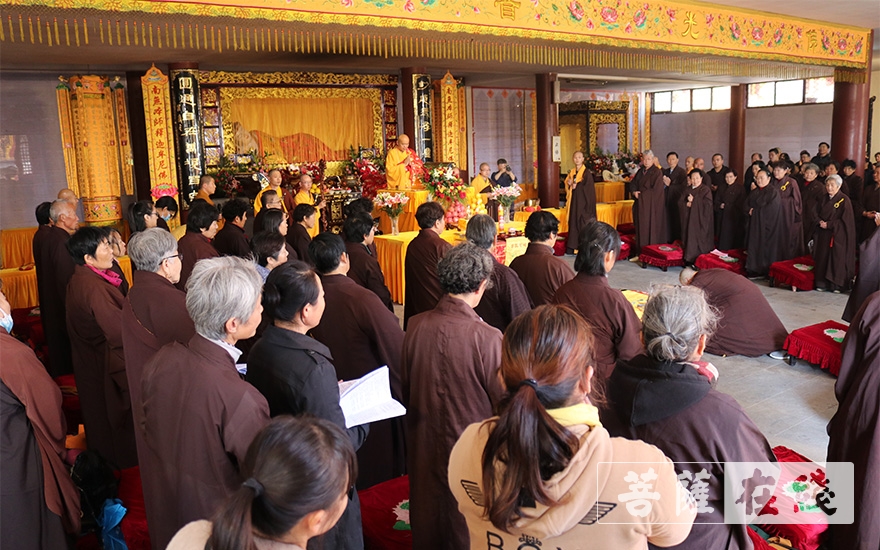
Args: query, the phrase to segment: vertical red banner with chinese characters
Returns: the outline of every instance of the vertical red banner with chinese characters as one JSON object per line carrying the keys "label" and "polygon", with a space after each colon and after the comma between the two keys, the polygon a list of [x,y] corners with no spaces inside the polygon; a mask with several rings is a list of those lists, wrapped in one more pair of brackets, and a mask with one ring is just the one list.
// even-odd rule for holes
{"label": "vertical red banner with chinese characters", "polygon": [[153,65],[141,79],[142,83],[147,134],[151,195],[156,199],[165,196],[176,196],[178,192],[176,161],[172,132],[169,78]]}

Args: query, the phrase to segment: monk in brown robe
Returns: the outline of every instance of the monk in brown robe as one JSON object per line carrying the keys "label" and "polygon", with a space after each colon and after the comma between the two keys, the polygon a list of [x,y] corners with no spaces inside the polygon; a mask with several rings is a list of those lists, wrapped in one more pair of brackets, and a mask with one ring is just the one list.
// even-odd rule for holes
{"label": "monk in brown robe", "polygon": [[343,225],[343,232],[346,240],[345,244],[350,264],[348,276],[351,280],[374,293],[387,308],[393,312],[393,304],[390,292],[385,283],[385,279],[375,255],[375,251],[372,246],[374,244],[375,228],[371,215],[367,213],[358,211],[347,216]]}
{"label": "monk in brown robe", "polygon": [[594,339],[594,365],[596,380],[607,380],[619,359],[627,360],[643,352],[643,348],[639,338],[640,323],[632,306],[619,290],[611,288],[606,277],[614,266],[620,250],[620,238],[616,230],[606,223],[593,220],[582,229],[575,265],[578,275],[573,279],[560,287],[553,298],[553,303],[568,306],[582,316],[591,326]]}
{"label": "monk in brown robe", "polygon": [[[651,149],[643,153],[642,166],[630,183],[630,187],[636,200],[633,207],[637,212],[637,248],[652,244],[662,244],[668,242],[665,186],[661,169],[655,163],[655,157]],[[634,220],[636,215],[634,211]]]}
{"label": "monk in brown robe", "polygon": [[451,249],[451,245],[440,237],[445,227],[445,212],[440,204],[432,201],[424,203],[418,207],[415,216],[421,230],[408,246],[404,262],[405,290],[403,323],[406,331],[409,319],[420,313],[431,310],[435,307],[443,294],[437,274],[437,265],[441,258]]}
{"label": "monk in brown robe", "polygon": [[880,524],[877,520],[877,512],[880,508],[880,492],[876,483],[880,476],[880,410],[877,405],[880,392],[880,310],[880,292],[874,292],[866,301],[853,319],[842,346],[841,367],[835,386],[835,392],[839,405],[827,428],[829,438],[827,460],[852,462],[854,466],[854,499],[855,521],[851,524],[831,525],[832,549],[847,550],[858,548],[880,548]]}
{"label": "monk in brown robe", "polygon": [[445,294],[434,309],[413,318],[404,340],[402,378],[404,403],[408,410],[406,417],[410,490],[410,522],[412,526],[413,547],[422,550],[458,550],[469,547],[468,528],[448,485],[447,469],[450,451],[465,428],[472,423],[491,417],[493,408],[503,393],[497,374],[501,358],[501,332],[483,322],[473,309],[479,302],[488,283],[493,266],[491,254],[470,243],[464,243],[450,250],[439,263],[439,279]]}
{"label": "monk in brown robe", "polygon": [[790,163],[785,161],[777,161],[771,164],[773,175],[772,185],[779,192],[781,199],[782,230],[780,234],[779,260],[785,260],[797,257],[804,253],[802,217],[803,209],[799,186],[795,180],[788,175],[790,171]]}
{"label": "monk in brown robe", "polygon": [[[350,269],[349,257],[345,250],[345,244],[338,235],[327,232],[316,236],[310,244],[310,255],[323,284],[325,308],[319,324],[311,330],[311,335],[330,349],[338,378],[345,380],[357,379],[382,366],[388,366],[392,394],[395,399],[401,400],[400,371],[404,334],[397,317],[382,304],[378,297],[346,276]],[[404,431],[403,418],[394,418],[370,424],[370,435],[357,451],[359,465],[358,488],[364,489],[406,473]]]}
{"label": "monk in brown robe", "polygon": [[807,163],[802,166],[802,170],[803,180],[800,187],[803,205],[803,213],[802,217],[804,237],[803,238],[806,246],[813,240],[818,223],[818,213],[819,205],[827,194],[825,187],[822,181],[818,179],[819,168],[815,164]]}
{"label": "monk in brown robe", "polygon": [[863,242],[869,238],[875,232],[877,227],[874,223],[874,219],[877,212],[880,212],[880,166],[873,168],[873,183],[864,186],[858,211],[855,213],[858,220],[859,242]]}
{"label": "monk in brown robe", "polygon": [[770,185],[770,173],[765,169],[760,169],[755,176],[756,189],[750,192],[746,203],[747,213],[749,219],[748,234],[746,243],[747,259],[745,267],[747,273],[751,276],[766,276],[772,263],[780,260],[783,230],[781,213],[782,207],[780,193]]}
{"label": "monk in brown robe", "polygon": [[67,289],[67,321],[73,355],[73,365],[89,449],[97,451],[114,465],[124,469],[138,464],[128,384],[126,376],[121,327],[121,312],[124,298],[119,289],[122,280],[111,271],[113,256],[105,228],[82,227],[68,241],[67,246],[76,267]]}
{"label": "monk in brown robe", "polygon": [[714,221],[712,191],[708,184],[708,179],[702,170],[693,169],[688,177],[689,184],[679,201],[679,209],[681,216],[683,258],[686,264],[692,265],[699,255],[710,252],[714,249],[714,238],[713,227]]}
{"label": "monk in brown robe", "polygon": [[861,202],[861,198],[864,188],[864,181],[862,177],[856,173],[857,167],[856,162],[850,159],[846,159],[841,164],[842,168],[841,173],[844,183],[841,190],[845,190],[847,195],[853,203],[854,213],[859,211]]}
{"label": "monk in brown robe", "polygon": [[569,173],[565,180],[566,187],[570,192],[570,199],[567,204],[569,233],[566,244],[567,250],[573,253],[577,246],[580,229],[591,219],[596,219],[596,196],[595,185],[591,171],[584,165],[584,152],[578,151],[573,154],[574,167]]}
{"label": "monk in brown robe", "polygon": [[[852,291],[849,297],[842,318],[849,323],[870,294],[880,290],[880,232],[875,231],[871,237],[859,246],[859,265],[860,269]],[[880,212],[874,218],[875,225],[880,226]]]}
{"label": "monk in brown robe", "polygon": [[670,152],[667,156],[668,167],[663,170],[663,181],[666,187],[666,199],[667,213],[669,221],[669,240],[673,242],[681,239],[681,222],[678,202],[687,185],[687,173],[683,168],[678,165],[679,157],[676,152]]}
{"label": "monk in brown robe", "polygon": [[815,233],[813,256],[815,264],[814,272],[814,284],[817,291],[830,290],[838,292],[849,288],[855,273],[856,232],[850,199],[841,192],[842,178],[837,175],[827,176],[825,184],[827,193],[819,207],[818,214],[818,226]]}
{"label": "monk in brown robe", "polygon": [[248,203],[241,199],[232,199],[223,204],[222,214],[225,221],[223,228],[219,230],[213,240],[213,246],[222,256],[236,256],[247,259],[252,256],[249,240],[244,229],[247,219]]}
{"label": "monk in brown robe", "polygon": [[[127,377],[133,416],[141,478],[144,483],[153,475],[151,470],[157,462],[148,456],[149,449],[143,439],[143,431],[136,428],[144,423],[142,384],[144,367],[162,347],[173,342],[187,343],[195,335],[195,329],[185,306],[186,294],[174,286],[179,279],[182,264],[180,259],[176,240],[167,232],[157,227],[135,234],[129,242],[128,251],[134,267],[132,289],[126,297],[122,310],[122,337]],[[148,524],[152,522],[153,506],[146,507]]]}
{"label": "monk in brown robe", "polygon": [[718,328],[706,344],[706,352],[721,356],[732,355],[755,357],[782,349],[788,332],[758,287],[747,279],[736,273],[722,269],[710,269],[697,271],[686,267],[680,274],[680,282],[684,285],[691,285],[703,290],[708,303],[719,312]]}
{"label": "monk in brown robe", "polygon": [[743,210],[747,195],[746,191],[742,183],[738,181],[738,176],[735,170],[731,169],[725,174],[726,186],[723,192],[719,192],[716,196],[718,198],[720,215],[720,230],[717,249],[725,251],[735,249],[742,249],[744,245],[746,221]]}
{"label": "monk in brown robe", "polygon": [[300,260],[310,264],[311,261],[308,255],[308,246],[311,240],[311,233],[317,222],[317,210],[312,204],[302,203],[293,207],[293,212],[292,217],[294,222],[289,228],[286,238]]}
{"label": "monk in brown robe", "polygon": [[143,480],[144,499],[149,512],[150,539],[155,548],[165,548],[177,530],[192,521],[210,518],[220,504],[243,483],[239,467],[254,436],[269,420],[269,409],[265,399],[254,387],[242,380],[235,366],[239,351],[234,347],[235,341],[252,337],[261,319],[262,307],[260,301],[262,280],[253,265],[237,257],[223,257],[203,260],[194,269],[186,299],[187,308],[197,333],[186,345],[174,342],[163,347],[144,367],[142,386],[144,421],[138,428],[149,450],[147,457],[155,457],[156,463],[148,465],[151,476]]}
{"label": "monk in brown robe", "polygon": [[218,231],[217,212],[214,207],[203,203],[199,203],[192,207],[187,218],[186,233],[178,242],[178,250],[181,255],[180,259],[182,263],[180,278],[176,285],[178,289],[186,291],[186,283],[197,262],[202,259],[221,256],[218,252],[211,243]]}
{"label": "monk in brown robe", "polygon": [[58,200],[53,202],[50,208],[50,219],[53,225],[42,232],[38,231],[33,244],[41,318],[49,353],[49,372],[53,377],[73,373],[70,342],[66,322],[66,287],[74,271],[74,263],[66,247],[69,238],[77,229],[79,222],[74,204],[64,200]]}
{"label": "monk in brown robe", "polygon": [[[476,312],[486,323],[504,332],[513,319],[522,313],[532,308],[528,292],[516,273],[509,267],[499,262],[493,257],[495,262],[491,278],[491,288],[487,289],[478,305],[474,308]],[[497,239],[497,230],[495,222],[487,215],[479,214],[472,217],[468,222],[466,230],[466,236],[468,241],[484,249],[492,251]]]}
{"label": "monk in brown robe", "polygon": [[11,307],[0,289],[0,416],[0,526],[0,545],[4,548],[20,548],[54,550],[69,547],[65,534],[78,535],[80,526],[79,491],[71,480],[65,458],[66,421],[61,408],[61,393],[31,349],[8,334],[12,326]]}
{"label": "monk in brown robe", "polygon": [[510,267],[519,277],[528,292],[532,303],[535,307],[550,303],[559,287],[574,278],[575,274],[571,267],[561,258],[554,256],[553,246],[556,241],[558,230],[558,220],[550,212],[538,211],[531,214],[526,222],[525,235],[530,242],[524,254],[511,261]]}

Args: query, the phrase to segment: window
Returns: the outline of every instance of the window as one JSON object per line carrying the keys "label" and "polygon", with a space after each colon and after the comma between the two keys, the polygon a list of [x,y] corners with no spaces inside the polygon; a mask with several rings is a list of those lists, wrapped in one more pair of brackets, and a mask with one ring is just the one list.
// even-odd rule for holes
{"label": "window", "polygon": [[809,79],[805,81],[805,94],[804,102],[809,104],[814,103],[829,103],[833,102],[834,96],[834,84],[833,77],[819,78]]}
{"label": "window", "polygon": [[678,90],[672,92],[672,112],[687,112],[691,110],[691,105],[690,90]]}
{"label": "window", "polygon": [[834,89],[834,83],[832,77],[801,80],[795,80],[750,84],[748,88],[748,94],[747,107],[760,107],[778,105],[833,103]]}
{"label": "window", "polygon": [[709,88],[701,88],[690,90],[682,90],[659,92],[653,92],[653,113],[665,113],[672,112],[679,113],[703,110],[725,110],[730,108],[730,98],[731,88],[727,86]]}
{"label": "window", "polygon": [[653,108],[654,112],[660,113],[661,112],[670,112],[672,109],[672,99],[671,92],[658,92],[653,94],[654,101]]}
{"label": "window", "polygon": [[723,86],[712,88],[712,110],[725,110],[730,109],[731,103],[731,86]]}
{"label": "window", "polygon": [[791,81],[776,82],[775,91],[775,105],[792,104],[798,104],[803,103],[804,95],[804,85],[802,80],[795,80]]}
{"label": "window", "polygon": [[712,88],[703,88],[692,90],[692,110],[710,110],[712,106]]}
{"label": "window", "polygon": [[774,104],[775,96],[775,82],[767,82],[765,83],[751,84],[748,86],[747,105],[749,107],[756,107],[771,106]]}
{"label": "window", "polygon": [[24,175],[30,175],[32,172],[31,155],[30,157],[29,145],[27,136],[21,136],[19,143],[18,153],[20,158],[20,166]]}

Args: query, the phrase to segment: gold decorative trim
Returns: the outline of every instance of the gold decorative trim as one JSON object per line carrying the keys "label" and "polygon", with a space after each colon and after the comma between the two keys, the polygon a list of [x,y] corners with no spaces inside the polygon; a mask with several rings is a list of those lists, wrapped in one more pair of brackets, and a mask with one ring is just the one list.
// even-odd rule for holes
{"label": "gold decorative trim", "polygon": [[645,94],[645,145],[644,150],[651,150],[651,108],[652,94]]}
{"label": "gold decorative trim", "polygon": [[592,153],[598,148],[597,131],[600,124],[618,124],[618,151],[627,147],[627,115],[624,113],[591,113],[588,115],[589,135],[590,147],[588,152]]}
{"label": "gold decorative trim", "polygon": [[381,74],[345,74],[302,72],[277,72],[269,73],[247,72],[200,71],[200,84],[214,84],[227,85],[231,84],[262,85],[275,85],[284,84],[295,85],[346,86],[359,85],[382,86],[397,86],[399,78],[395,75]]}
{"label": "gold decorative trim", "polygon": [[586,155],[591,151],[586,149],[587,144],[585,138],[587,135],[587,130],[586,113],[582,112],[578,114],[560,114],[559,119],[559,126],[572,124],[576,126],[577,130],[577,144],[576,151],[585,151]]}

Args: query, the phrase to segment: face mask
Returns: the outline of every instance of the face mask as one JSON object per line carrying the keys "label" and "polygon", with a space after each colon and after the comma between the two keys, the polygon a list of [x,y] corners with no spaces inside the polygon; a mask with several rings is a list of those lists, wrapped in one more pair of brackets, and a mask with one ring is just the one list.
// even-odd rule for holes
{"label": "face mask", "polygon": [[0,311],[4,316],[0,320],[0,327],[4,328],[7,333],[11,334],[13,327],[13,319],[11,315],[4,312]]}
{"label": "face mask", "polygon": [[168,215],[162,216],[160,217],[165,221],[169,221],[172,217],[169,213]]}

